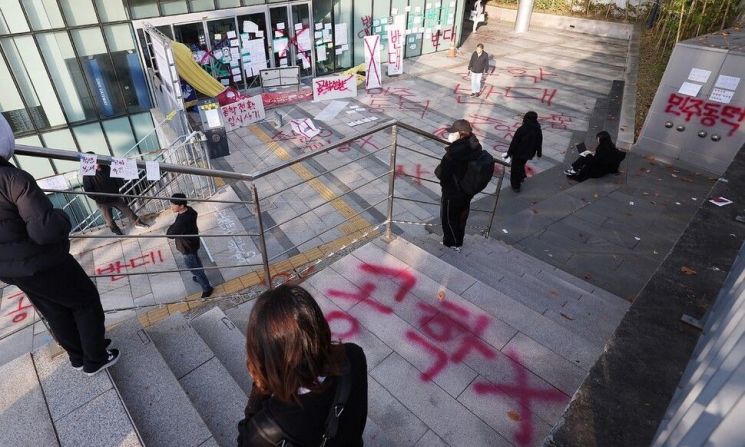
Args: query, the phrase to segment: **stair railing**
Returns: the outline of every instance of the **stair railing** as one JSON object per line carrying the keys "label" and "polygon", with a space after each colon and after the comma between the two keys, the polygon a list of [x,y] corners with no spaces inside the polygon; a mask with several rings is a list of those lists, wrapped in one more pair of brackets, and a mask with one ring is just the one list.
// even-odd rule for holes
{"label": "stair railing", "polygon": [[[396,200],[440,206],[438,202],[427,201],[396,195],[396,177],[407,178],[413,186],[421,182],[439,183],[435,180],[397,172],[396,163],[398,151],[407,150],[432,159],[439,159],[440,156],[422,149],[416,149],[399,144],[399,132],[405,130],[444,147],[448,142],[435,135],[399,121],[389,120],[358,134],[342,139],[322,148],[283,162],[259,172],[249,174],[184,164],[164,162],[160,164],[161,173],[165,176],[174,174],[209,179],[206,183],[213,185],[216,178],[241,182],[248,182],[252,200],[224,200],[201,197],[188,193],[187,201],[248,206],[254,213],[258,227],[258,232],[216,234],[180,235],[184,237],[219,238],[257,238],[262,263],[237,263],[228,265],[204,266],[204,270],[257,267],[263,270],[264,285],[270,288],[274,287],[271,264],[321,236],[346,224],[360,224],[364,215],[369,215],[374,208],[387,202],[384,221],[355,228],[353,234],[337,239],[342,245],[315,259],[314,266],[349,246],[376,234],[381,227],[385,227],[383,238],[390,240],[393,236],[394,224],[401,224],[434,226],[439,225],[431,222],[394,219],[394,204]],[[261,203],[293,188],[306,185],[351,164],[377,155],[385,149],[389,149],[387,171],[376,177],[284,221],[266,228]],[[359,190],[384,177],[388,179],[388,192],[385,198],[345,217],[339,222],[282,252],[270,255],[267,245],[267,235],[292,221]],[[371,151],[345,164],[316,174],[299,182],[262,196],[257,187],[257,180],[271,181],[268,176],[295,167],[342,147],[348,147],[355,141],[383,131],[391,129],[391,144]],[[167,203],[171,198],[171,194],[134,194],[130,192],[117,194],[93,193],[80,191],[46,189],[43,191],[77,197],[113,196],[126,199]],[[79,161],[79,153],[72,151],[23,145],[18,144],[15,153],[20,155],[72,161]],[[505,171],[509,164],[497,159],[495,163],[502,166],[495,170],[497,182],[494,193],[483,192],[478,195],[494,197],[492,209],[471,208],[471,211],[491,214],[487,228],[476,228],[488,237],[494,218]],[[71,240],[97,239],[113,239],[117,240],[166,238],[166,234],[101,235],[71,233]],[[120,272],[108,274],[90,274],[90,278],[148,275],[167,273],[186,272],[198,269],[186,268],[178,268],[144,272]],[[111,309],[106,312],[133,310],[163,306],[164,303]],[[98,155],[98,163],[110,164],[112,156]],[[310,268],[289,276],[286,280],[302,277]],[[27,325],[0,336],[1,340],[27,327]],[[145,169],[145,160],[136,159],[138,169]],[[224,295],[202,300],[205,301],[225,299]],[[185,299],[168,305],[194,301]],[[159,192],[176,190],[163,188]]]}

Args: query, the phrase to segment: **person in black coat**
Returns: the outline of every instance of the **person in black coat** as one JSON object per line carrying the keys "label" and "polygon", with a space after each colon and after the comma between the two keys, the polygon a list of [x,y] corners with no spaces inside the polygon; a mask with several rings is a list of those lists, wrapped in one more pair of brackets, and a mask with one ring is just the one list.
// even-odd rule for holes
{"label": "person in black coat", "polygon": [[250,313],[246,339],[248,371],[254,381],[245,412],[245,418],[238,423],[238,447],[268,447],[282,445],[283,440],[297,446],[320,446],[327,429],[327,423],[340,384],[346,380],[349,392],[338,420],[337,433],[326,442],[326,447],[362,447],[367,415],[368,393],[367,365],[364,351],[357,344],[332,342],[330,328],[319,306],[310,294],[300,286],[282,285],[260,295]]}
{"label": "person in black coat", "polygon": [[488,55],[484,50],[484,44],[479,43],[471,57],[468,65],[468,69],[471,81],[471,96],[476,97],[480,96],[482,78],[487,72],[489,66]]}
{"label": "person in black coat", "polygon": [[445,148],[446,152],[440,163],[435,170],[435,174],[440,181],[442,194],[441,203],[441,222],[443,230],[443,245],[460,252],[463,242],[466,225],[470,210],[470,203],[473,197],[462,191],[458,182],[465,174],[469,161],[477,159],[482,151],[482,147],[477,137],[473,135],[470,123],[466,120],[461,119],[455,121],[451,127],[447,129],[449,133],[448,138],[450,145]]}
{"label": "person in black coat", "polygon": [[[130,220],[130,223],[139,228],[146,228],[150,226],[143,222],[131,209],[127,203],[123,198],[119,197],[92,195],[91,197],[96,203],[102,214],[106,224],[114,234],[120,235],[124,234],[113,219],[112,208],[116,208]],[[120,189],[124,183],[122,179],[110,177],[110,167],[106,165],[96,164],[96,174],[93,176],[83,176],[83,185],[84,191],[92,193],[97,193],[120,194]],[[95,154],[92,152],[86,152],[89,154]]]}
{"label": "person in black coat", "polygon": [[[198,283],[203,290],[202,298],[208,298],[214,291],[203,269],[203,265],[198,253],[200,246],[200,240],[198,236],[199,230],[197,224],[197,219],[198,215],[197,211],[187,205],[186,196],[182,193],[174,193],[171,198],[171,211],[177,215],[175,222],[168,228],[166,233],[168,237],[175,240],[177,250],[183,254],[187,268],[191,269],[192,276],[192,280]],[[194,235],[196,236],[184,237],[178,235]]]}
{"label": "person in black coat", "polygon": [[506,157],[511,158],[511,172],[510,179],[512,190],[519,193],[522,183],[526,179],[525,168],[527,161],[533,159],[533,156],[542,157],[542,131],[538,119],[537,113],[533,111],[528,111],[523,118],[523,123],[516,131],[510,144]]}
{"label": "person in black coat", "polygon": [[5,119],[0,116],[0,281],[18,287],[46,320],[56,340],[67,353],[72,367],[91,376],[117,362],[120,353],[116,349],[106,350],[109,340],[105,339],[105,318],[97,289],[81,266],[69,253],[70,243],[68,235],[71,229],[69,218],[62,210],[55,208],[31,175],[9,163],[15,148],[14,133]]}
{"label": "person in black coat", "polygon": [[589,178],[599,178],[610,173],[617,173],[620,163],[624,160],[626,154],[615,146],[610,135],[607,131],[601,131],[596,136],[598,143],[594,153],[587,151],[582,153],[574,163],[564,173],[571,179],[581,182]]}

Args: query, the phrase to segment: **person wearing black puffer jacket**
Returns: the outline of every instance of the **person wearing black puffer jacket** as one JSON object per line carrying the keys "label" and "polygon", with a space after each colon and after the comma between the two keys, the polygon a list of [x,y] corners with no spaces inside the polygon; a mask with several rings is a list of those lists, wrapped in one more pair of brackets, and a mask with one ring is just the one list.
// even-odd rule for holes
{"label": "person wearing black puffer jacket", "polygon": [[443,239],[442,244],[459,252],[463,244],[466,224],[470,209],[470,203],[473,197],[462,191],[458,183],[465,175],[469,161],[477,159],[482,151],[482,147],[477,138],[473,135],[470,123],[466,120],[461,119],[455,121],[448,131],[448,140],[451,144],[446,148],[446,152],[434,173],[440,181],[442,193],[441,206],[441,220],[443,231]]}
{"label": "person wearing black puffer jacket", "polygon": [[519,193],[522,183],[526,179],[525,167],[527,161],[533,159],[533,156],[542,157],[542,131],[538,119],[537,113],[533,111],[528,111],[523,118],[523,123],[516,131],[511,142],[506,156],[511,159],[511,172],[510,179],[512,190]]}
{"label": "person wearing black puffer jacket", "polygon": [[111,341],[105,339],[104,314],[97,289],[81,266],[69,253],[70,244],[68,236],[71,224],[66,214],[61,210],[54,207],[31,175],[9,163],[15,149],[13,132],[4,117],[0,116],[0,281],[18,287],[47,321],[56,340],[67,353],[73,368],[83,371],[90,376],[116,363],[120,353],[117,349],[107,350],[106,346]]}

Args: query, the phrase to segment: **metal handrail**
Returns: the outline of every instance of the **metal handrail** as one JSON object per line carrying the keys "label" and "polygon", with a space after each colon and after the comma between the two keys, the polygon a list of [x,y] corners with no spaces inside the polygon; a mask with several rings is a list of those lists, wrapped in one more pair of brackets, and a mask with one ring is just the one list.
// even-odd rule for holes
{"label": "metal handrail", "polygon": [[[324,234],[364,213],[388,200],[388,209],[385,221],[375,227],[386,226],[385,238],[392,238],[393,205],[394,199],[437,205],[433,203],[395,196],[395,179],[398,175],[395,171],[399,130],[403,129],[442,144],[448,144],[448,142],[433,134],[395,120],[390,120],[379,124],[359,134],[344,138],[323,148],[280,163],[274,166],[251,174],[167,163],[160,163],[160,171],[250,182],[253,201],[233,201],[213,199],[188,199],[198,202],[208,202],[249,205],[255,206],[255,214],[258,222],[259,233],[229,234],[178,235],[183,237],[258,237],[262,260],[262,264],[242,264],[217,267],[202,267],[206,269],[233,268],[263,265],[266,284],[271,287],[272,281],[269,263],[319,236],[319,234],[272,257],[267,253],[266,242],[266,233],[312,210],[337,200],[339,196],[286,221],[265,229],[261,209],[261,202],[255,181],[274,173],[316,157],[365,137],[390,128],[392,143],[358,159],[366,158],[384,149],[389,148],[389,171],[342,194],[344,196],[387,175],[389,176],[389,190],[386,198],[345,219],[320,234]],[[52,148],[41,148],[18,144],[15,153],[22,155],[74,161],[79,160],[80,153]],[[95,196],[110,196],[151,200],[170,200],[170,197],[129,194],[92,193],[77,191],[45,190],[49,192]],[[86,239],[133,238],[165,238],[170,236],[164,234],[154,235],[143,234],[126,236],[102,235],[70,235],[71,238]],[[195,269],[173,269],[154,272],[123,272],[115,274],[90,275],[94,277],[129,276],[160,273],[190,271]],[[486,234],[490,231],[504,174],[503,170],[494,194],[482,193],[495,196],[495,202],[492,210],[472,209],[479,212],[491,212],[491,219]],[[96,160],[102,164],[110,164],[112,156],[99,155]],[[309,181],[302,182],[274,193],[264,198],[268,198]],[[145,160],[134,160],[139,168],[145,168]],[[495,158],[495,163],[509,167],[509,163]],[[314,179],[347,165],[342,165],[312,178]],[[417,153],[421,152],[402,145],[402,149],[411,150]],[[432,154],[421,154],[436,158]]]}

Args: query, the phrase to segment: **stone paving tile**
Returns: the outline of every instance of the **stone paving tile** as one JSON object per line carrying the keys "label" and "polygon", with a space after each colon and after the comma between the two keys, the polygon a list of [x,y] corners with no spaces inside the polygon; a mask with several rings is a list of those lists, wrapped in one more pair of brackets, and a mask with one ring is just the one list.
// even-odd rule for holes
{"label": "stone paving tile", "polygon": [[428,427],[373,378],[368,378],[368,416],[380,429],[391,443],[389,445],[412,446],[428,431]]}
{"label": "stone paving tile", "polygon": [[433,430],[428,430],[419,440],[413,447],[448,447],[448,444],[443,441]]}
{"label": "stone paving tile", "polygon": [[394,353],[376,368],[371,371],[371,376],[396,397],[413,413],[448,444],[463,446],[469,445],[510,446],[509,442],[472,413],[464,406],[432,382],[424,382],[419,379],[417,370],[400,356]]}

